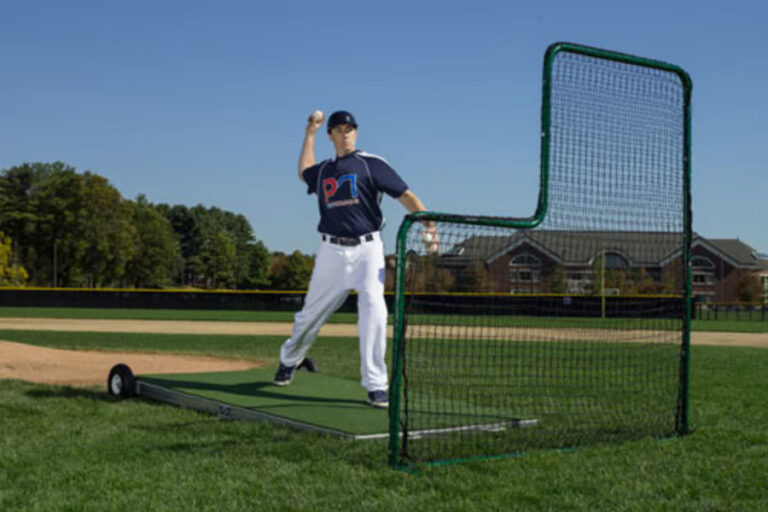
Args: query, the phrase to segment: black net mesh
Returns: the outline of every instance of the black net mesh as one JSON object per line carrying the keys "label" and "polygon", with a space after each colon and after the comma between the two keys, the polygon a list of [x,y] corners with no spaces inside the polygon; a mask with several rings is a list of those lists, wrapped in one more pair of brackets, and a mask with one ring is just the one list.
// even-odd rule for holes
{"label": "black net mesh", "polygon": [[476,224],[436,219],[439,243],[424,236],[425,225],[413,223],[406,239],[406,257],[397,263],[406,285],[402,300],[405,329],[399,345],[403,393],[393,401],[400,419],[399,462],[441,461],[494,456],[542,447],[567,447],[596,442],[669,435],[675,431],[680,377],[680,351],[684,316],[682,259],[684,252],[684,86],[676,73],[562,51],[552,61],[549,160],[549,205],[543,222],[533,230],[488,225],[487,219]]}

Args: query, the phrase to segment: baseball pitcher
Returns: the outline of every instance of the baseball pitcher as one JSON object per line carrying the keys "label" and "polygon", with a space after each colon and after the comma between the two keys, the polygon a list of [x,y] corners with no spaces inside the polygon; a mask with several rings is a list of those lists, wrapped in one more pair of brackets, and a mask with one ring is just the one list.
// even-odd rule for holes
{"label": "baseball pitcher", "polygon": [[[335,157],[316,164],[314,154],[315,135],[325,120],[323,113],[316,110],[308,120],[298,166],[298,177],[306,184],[308,194],[316,194],[320,216],[319,226],[320,244],[303,309],[296,314],[291,337],[281,346],[280,363],[274,379],[274,385],[285,386],[291,383],[296,367],[301,364],[322,326],[345,301],[350,291],[355,290],[358,296],[358,319],[361,383],[368,393],[368,405],[379,408],[388,408],[388,377],[385,359],[387,323],[387,310],[384,298],[385,263],[381,232],[385,222],[380,205],[384,193],[396,199],[410,212],[427,211],[423,204],[384,158],[355,149],[358,124],[352,114],[346,111],[335,111],[328,119],[327,132],[336,152]],[[439,243],[434,225],[428,222],[425,228],[432,246]]]}

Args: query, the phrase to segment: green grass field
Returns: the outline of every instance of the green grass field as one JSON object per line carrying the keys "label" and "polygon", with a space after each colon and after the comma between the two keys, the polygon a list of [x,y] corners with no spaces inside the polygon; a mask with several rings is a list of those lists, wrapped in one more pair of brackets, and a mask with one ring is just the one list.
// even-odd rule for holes
{"label": "green grass field", "polygon": [[[0,317],[37,318],[107,319],[134,320],[178,320],[201,321],[255,322],[293,322],[294,313],[286,311],[169,310],[139,309],[52,308],[32,308],[0,307]],[[700,331],[736,332],[768,332],[768,321],[759,321],[756,315],[753,320],[744,319],[738,320],[692,320],[692,329]],[[625,328],[644,327],[648,322],[643,320],[621,319],[576,318],[548,317],[544,320],[548,327],[560,328],[581,327],[604,327],[607,322],[610,327]],[[527,327],[541,325],[543,318],[522,316],[506,317],[497,317],[486,317],[490,324],[500,327],[522,326]],[[357,313],[336,313],[329,318],[329,323],[353,324],[357,322]],[[423,315],[423,320],[417,315],[411,318],[411,323],[429,322],[430,315]],[[454,317],[453,323],[460,324],[461,318]],[[483,317],[473,317],[474,322]],[[388,323],[392,324],[391,314]],[[444,322],[444,317],[439,318]]]}
{"label": "green grass field", "polygon": [[[693,347],[692,422],[697,431],[689,436],[667,440],[646,439],[618,444],[596,444],[569,451],[534,450],[521,457],[421,469],[417,475],[390,470],[386,464],[386,442],[354,442],[263,423],[236,422],[139,399],[119,401],[108,396],[102,388],[82,389],[29,384],[17,381],[0,382],[0,510],[484,510],[630,510],[751,511],[768,509],[764,462],[768,456],[768,405],[763,397],[768,386],[768,351],[762,349]],[[197,336],[1,331],[0,338],[55,347],[116,350],[148,350],[235,356],[275,361],[279,337]],[[357,341],[350,338],[320,339],[312,352],[323,370],[352,379],[357,378]]]}

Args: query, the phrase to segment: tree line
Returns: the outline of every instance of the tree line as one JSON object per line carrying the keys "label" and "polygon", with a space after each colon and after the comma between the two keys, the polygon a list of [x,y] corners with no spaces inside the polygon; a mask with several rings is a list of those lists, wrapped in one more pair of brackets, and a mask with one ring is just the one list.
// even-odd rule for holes
{"label": "tree line", "polygon": [[142,194],[134,200],[125,199],[107,179],[90,171],[80,173],[64,162],[28,163],[0,171],[0,285],[20,285],[99,288],[108,287],[144,288],[185,287],[208,289],[273,289],[296,290],[307,289],[315,258],[297,251],[290,254],[271,252],[255,235],[246,217],[216,207],[152,204]]}

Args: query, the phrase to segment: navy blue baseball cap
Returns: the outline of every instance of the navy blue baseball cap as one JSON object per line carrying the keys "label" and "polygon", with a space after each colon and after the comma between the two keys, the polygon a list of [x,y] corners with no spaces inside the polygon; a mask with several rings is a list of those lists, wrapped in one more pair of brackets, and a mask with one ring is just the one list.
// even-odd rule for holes
{"label": "navy blue baseball cap", "polygon": [[344,124],[349,124],[356,128],[358,126],[354,117],[351,113],[342,110],[332,113],[328,120],[327,125],[327,130],[329,133],[336,126]]}

